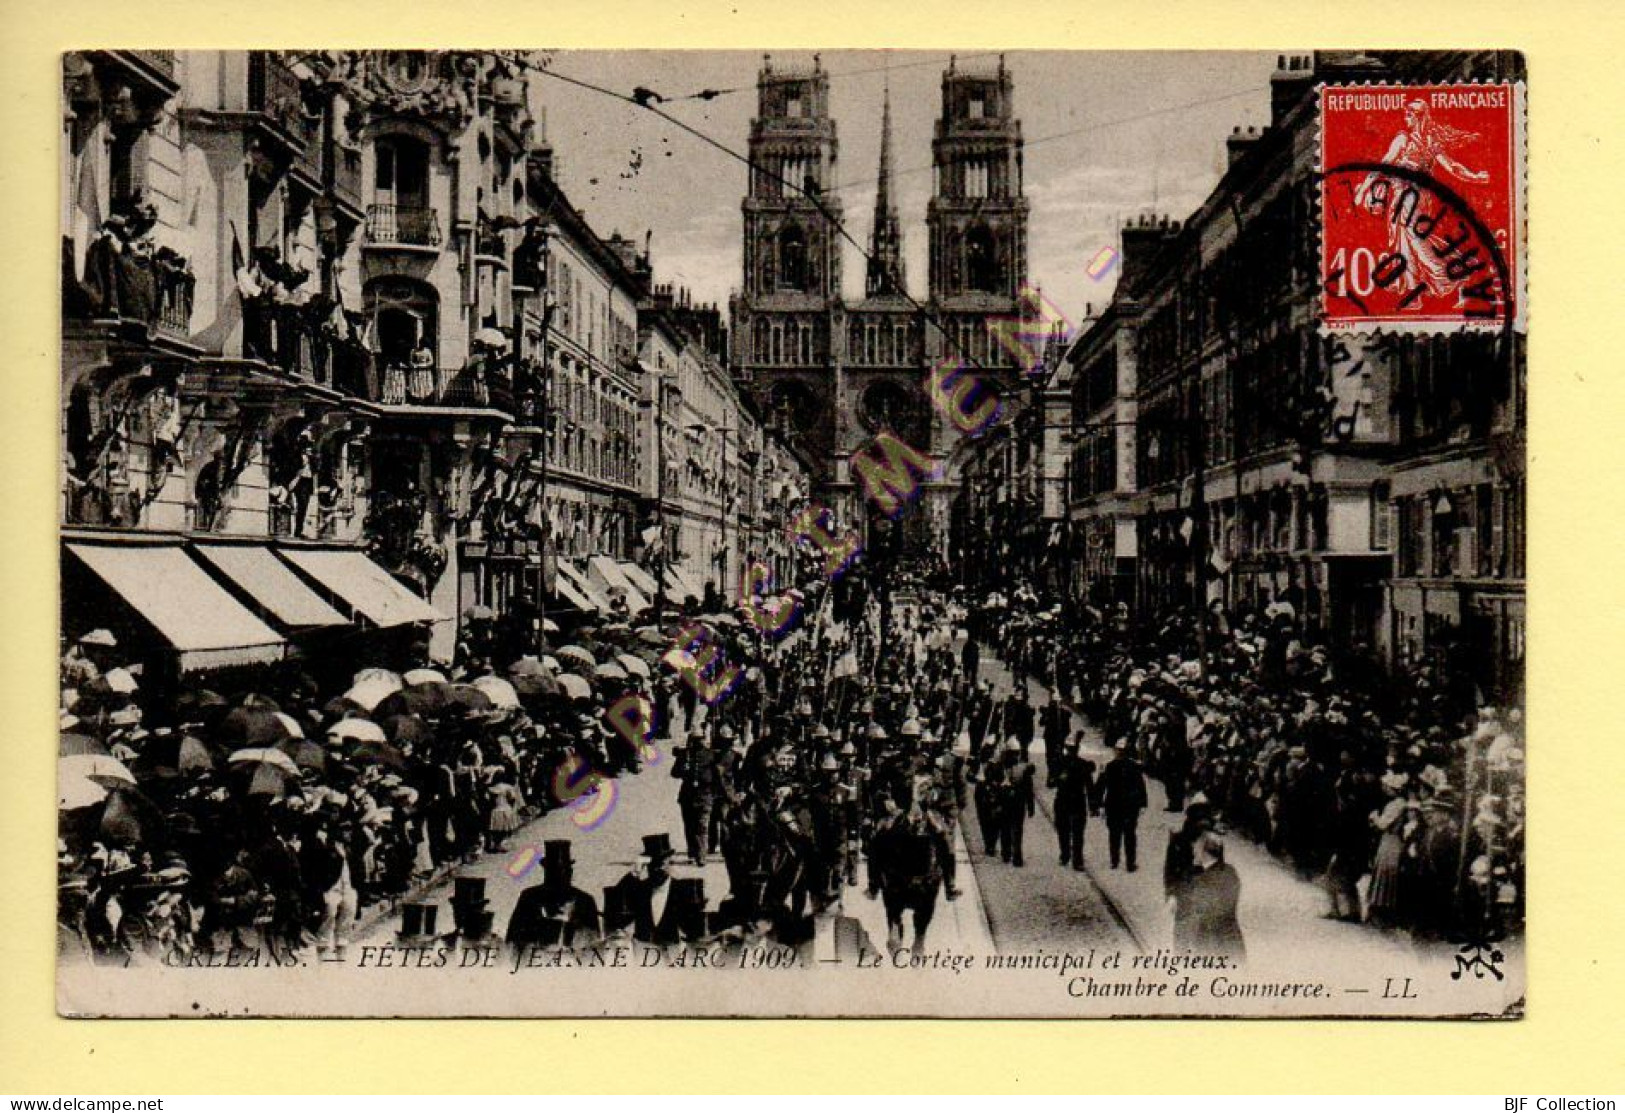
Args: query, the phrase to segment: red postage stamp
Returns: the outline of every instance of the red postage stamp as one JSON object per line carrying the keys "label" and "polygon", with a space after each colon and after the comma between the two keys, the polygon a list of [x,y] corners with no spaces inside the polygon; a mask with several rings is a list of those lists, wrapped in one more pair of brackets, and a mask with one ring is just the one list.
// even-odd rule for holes
{"label": "red postage stamp", "polygon": [[1326,86],[1320,99],[1321,243],[1321,323],[1326,329],[1431,332],[1513,328],[1521,319],[1522,178],[1523,166],[1521,87],[1511,84],[1394,85]]}

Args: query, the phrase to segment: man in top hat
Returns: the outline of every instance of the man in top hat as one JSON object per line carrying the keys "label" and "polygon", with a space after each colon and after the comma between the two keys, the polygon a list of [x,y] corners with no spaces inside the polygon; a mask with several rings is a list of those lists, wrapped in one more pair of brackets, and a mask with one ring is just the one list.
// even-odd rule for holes
{"label": "man in top hat", "polygon": [[438,941],[436,929],[438,916],[438,906],[432,903],[420,902],[406,902],[401,907],[401,925],[397,935],[398,942],[405,946],[427,946]]}
{"label": "man in top hat", "polygon": [[600,921],[598,905],[592,896],[572,885],[574,860],[570,840],[550,840],[543,843],[543,881],[522,891],[507,926],[506,939],[511,946],[541,945],[550,946],[561,944],[570,947],[595,942],[599,939]]}
{"label": "man in top hat", "polygon": [[[615,886],[616,896],[612,901],[606,893],[606,905],[617,903],[637,942],[668,944],[700,938],[706,929],[705,902],[702,882],[696,879],[673,879],[669,871],[670,862],[676,856],[667,833],[644,835],[640,870],[630,872]],[[626,925],[606,920],[606,932]]]}
{"label": "man in top hat", "polygon": [[451,906],[454,930],[442,938],[445,944],[473,947],[487,945],[501,941],[494,931],[494,917],[485,894],[486,881],[482,877],[463,875],[455,877]]}
{"label": "man in top hat", "polygon": [[1116,743],[1114,756],[1102,774],[1101,798],[1108,829],[1110,867],[1116,870],[1125,859],[1127,871],[1134,872],[1137,868],[1137,830],[1140,814],[1148,803],[1143,769],[1131,753],[1129,739],[1123,738]]}
{"label": "man in top hat", "polygon": [[1023,845],[1026,820],[1036,813],[1035,768],[1027,759],[1025,748],[1017,737],[1013,736],[1005,742],[1002,758],[1005,771],[1005,791],[998,817],[1001,830],[1000,845],[1001,859],[1018,868],[1024,866]]}

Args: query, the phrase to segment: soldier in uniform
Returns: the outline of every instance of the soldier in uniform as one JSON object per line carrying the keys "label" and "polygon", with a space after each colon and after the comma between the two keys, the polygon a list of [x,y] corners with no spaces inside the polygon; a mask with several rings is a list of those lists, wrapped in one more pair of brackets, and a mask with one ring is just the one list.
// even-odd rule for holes
{"label": "soldier in uniform", "polygon": [[1120,860],[1126,860],[1127,871],[1134,872],[1137,868],[1137,830],[1140,814],[1148,802],[1143,770],[1130,751],[1129,741],[1125,738],[1117,741],[1115,756],[1107,765],[1102,775],[1101,799],[1108,828],[1110,863],[1112,868],[1118,868]]}

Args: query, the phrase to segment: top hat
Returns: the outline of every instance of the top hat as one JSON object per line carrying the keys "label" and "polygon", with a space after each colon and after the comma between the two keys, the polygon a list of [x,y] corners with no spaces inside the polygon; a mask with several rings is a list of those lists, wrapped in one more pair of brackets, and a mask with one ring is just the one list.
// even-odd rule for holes
{"label": "top hat", "polygon": [[671,845],[669,833],[661,833],[642,836],[643,847],[642,856],[653,862],[661,862],[669,860],[674,857],[675,853]]}
{"label": "top hat", "polygon": [[482,912],[487,906],[485,892],[486,880],[481,877],[464,875],[454,878],[454,889],[451,902],[454,909],[469,909]]}
{"label": "top hat", "polygon": [[572,867],[575,863],[572,852],[572,844],[570,840],[546,840],[543,845],[543,865],[544,871]]}
{"label": "top hat", "polygon": [[438,906],[432,903],[408,902],[401,906],[402,916],[399,937],[404,938],[426,937],[435,935]]}

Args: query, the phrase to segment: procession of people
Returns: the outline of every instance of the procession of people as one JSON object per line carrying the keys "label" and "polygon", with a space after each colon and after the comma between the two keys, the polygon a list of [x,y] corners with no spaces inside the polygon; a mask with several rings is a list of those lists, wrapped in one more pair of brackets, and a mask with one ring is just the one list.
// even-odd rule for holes
{"label": "procession of people", "polygon": [[[1522,753],[1516,712],[1466,705],[1427,668],[1382,684],[1311,643],[1285,607],[1232,620],[1215,608],[1201,637],[1183,614],[1139,638],[1112,612],[1062,616],[1028,591],[979,601],[911,579],[856,575],[784,593],[800,620],[768,633],[750,607],[702,614],[697,600],[664,621],[585,623],[532,644],[488,610],[472,614],[452,668],[361,668],[343,691],[325,691],[304,673],[239,678],[234,691],[195,688],[156,708],[109,630],[94,630],[69,645],[62,664],[60,931],[62,953],[100,963],[173,962],[244,948],[344,959],[360,918],[392,917],[402,937],[574,947],[616,937],[666,945],[743,937],[806,947],[857,891],[884,905],[888,949],[924,947],[941,904],[960,896],[958,826],[975,823],[979,867],[1027,869],[1028,827],[1048,801],[1063,867],[1084,874],[1087,827],[1103,823],[1110,869],[1132,874],[1158,859],[1177,944],[1241,956],[1240,877],[1226,861],[1226,840],[1249,840],[1326,888],[1329,915],[1435,939],[1517,927],[1522,897]],[[470,863],[505,853],[514,834],[553,809],[590,807],[608,780],[639,771],[672,779],[679,825],[643,835],[637,866],[609,884],[576,887],[572,842],[548,838],[540,852],[541,880],[524,888],[507,924],[497,924]],[[1142,824],[1155,780],[1175,825],[1165,844]],[[725,890],[671,867],[722,864]],[[1015,673],[1010,691],[996,691],[984,663],[996,657]],[[644,737],[631,736],[609,711],[631,699]],[[448,922],[424,894],[451,882]]]}

